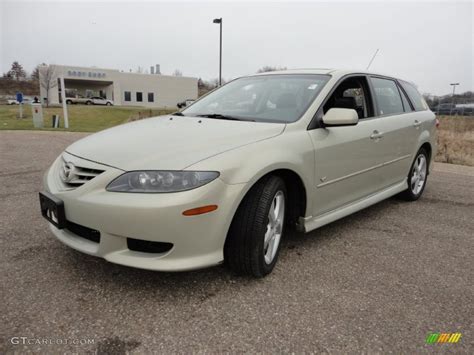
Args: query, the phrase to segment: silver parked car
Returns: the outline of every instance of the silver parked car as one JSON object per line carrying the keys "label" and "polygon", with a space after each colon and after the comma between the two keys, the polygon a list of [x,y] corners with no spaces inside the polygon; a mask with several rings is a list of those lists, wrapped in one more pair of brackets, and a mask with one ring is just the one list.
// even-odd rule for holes
{"label": "silver parked car", "polygon": [[236,79],[201,98],[180,112],[121,125],[89,136],[72,144],[58,157],[44,177],[44,192],[40,193],[41,212],[50,223],[51,232],[62,242],[75,249],[122,265],[153,270],[180,271],[206,267],[224,262],[235,272],[261,278],[272,271],[278,258],[281,240],[289,229],[308,232],[397,194],[410,201],[416,201],[423,193],[436,149],[436,119],[412,83],[392,77],[366,72],[322,69],[265,73]]}

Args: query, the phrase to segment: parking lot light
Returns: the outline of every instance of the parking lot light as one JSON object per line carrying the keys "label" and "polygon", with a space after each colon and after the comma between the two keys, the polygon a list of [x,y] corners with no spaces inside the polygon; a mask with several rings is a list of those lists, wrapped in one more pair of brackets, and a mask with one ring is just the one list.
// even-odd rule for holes
{"label": "parking lot light", "polygon": [[213,23],[218,24],[219,24],[220,28],[220,37],[219,56],[219,86],[223,85],[222,84],[222,18],[217,18],[213,20]]}
{"label": "parking lot light", "polygon": [[452,104],[450,112],[450,115],[452,115],[453,108],[455,107],[455,99],[454,97],[455,93],[455,89],[457,85],[458,87],[459,83],[452,83],[450,84],[453,88],[452,99]]}

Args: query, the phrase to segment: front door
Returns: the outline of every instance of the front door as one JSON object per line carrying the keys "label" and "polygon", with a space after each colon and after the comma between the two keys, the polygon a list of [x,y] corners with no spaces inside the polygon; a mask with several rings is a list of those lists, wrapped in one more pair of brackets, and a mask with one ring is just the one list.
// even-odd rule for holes
{"label": "front door", "polygon": [[317,129],[309,132],[315,148],[315,170],[314,205],[313,216],[318,216],[363,198],[381,189],[384,184],[379,166],[383,163],[386,158],[384,151],[381,147],[383,140],[374,137],[375,132],[380,132],[380,125],[377,118],[362,120],[355,126],[341,127],[333,127],[326,129]]}
{"label": "front door", "polygon": [[332,107],[349,108],[355,109],[359,115],[358,125],[351,126],[319,128],[308,131],[315,149],[315,186],[313,186],[313,194],[314,198],[313,217],[319,216],[361,199],[384,188],[384,183],[380,167],[388,159],[387,152],[382,135],[382,129],[380,121],[375,115],[374,106],[366,76],[356,76],[347,79],[340,83],[325,103],[318,114],[322,115]]}

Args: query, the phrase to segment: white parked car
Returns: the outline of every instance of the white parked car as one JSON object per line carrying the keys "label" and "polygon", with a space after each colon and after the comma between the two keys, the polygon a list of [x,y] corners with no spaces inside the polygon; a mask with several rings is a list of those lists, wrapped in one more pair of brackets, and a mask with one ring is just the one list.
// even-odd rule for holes
{"label": "white parked car", "polygon": [[112,106],[114,101],[100,97],[89,97],[85,102],[86,105],[91,105],[89,104],[97,105],[101,105]]}
{"label": "white parked car", "polygon": [[[8,99],[7,102],[8,105],[18,105],[21,103],[15,99]],[[22,103],[25,104],[31,104],[32,102],[31,98],[28,98],[24,97]]]}
{"label": "white parked car", "polygon": [[308,232],[397,194],[411,201],[417,200],[423,192],[436,148],[436,118],[412,84],[391,77],[363,72],[330,70],[300,70],[260,74],[236,79],[197,101],[179,113],[132,122],[91,135],[72,144],[56,160],[44,176],[44,191],[40,196],[42,214],[50,223],[51,231],[62,242],[75,249],[119,264],[151,270],[172,271],[197,269],[225,262],[235,272],[261,277],[271,272],[277,260],[281,240],[290,229]]}
{"label": "white parked car", "polygon": [[191,99],[186,99],[188,100],[185,100],[181,102],[177,103],[177,107],[179,108],[183,108],[188,106],[192,104],[195,100]]}

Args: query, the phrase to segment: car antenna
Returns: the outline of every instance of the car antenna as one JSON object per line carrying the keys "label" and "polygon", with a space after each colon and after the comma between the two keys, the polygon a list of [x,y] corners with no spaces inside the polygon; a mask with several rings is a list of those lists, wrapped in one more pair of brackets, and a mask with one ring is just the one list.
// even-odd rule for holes
{"label": "car antenna", "polygon": [[378,47],[375,52],[368,65],[367,66],[366,70],[370,69],[369,68],[376,56],[379,51]]}

